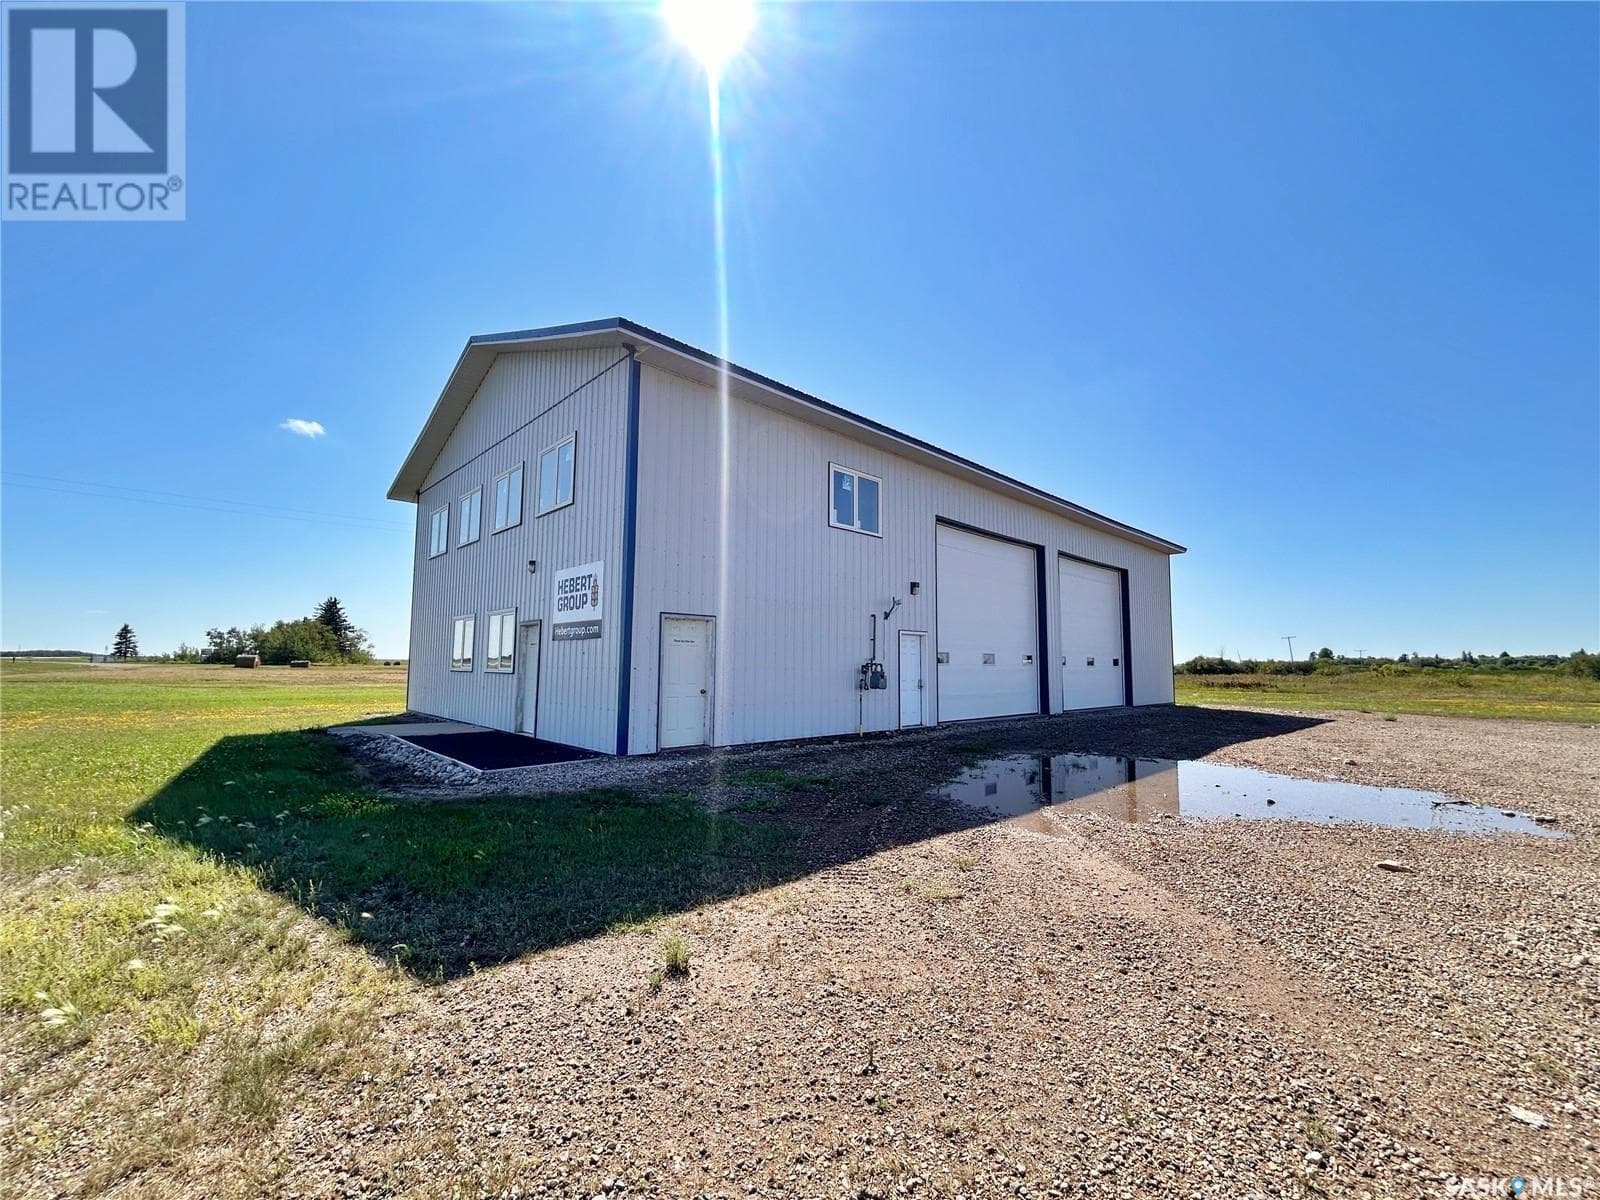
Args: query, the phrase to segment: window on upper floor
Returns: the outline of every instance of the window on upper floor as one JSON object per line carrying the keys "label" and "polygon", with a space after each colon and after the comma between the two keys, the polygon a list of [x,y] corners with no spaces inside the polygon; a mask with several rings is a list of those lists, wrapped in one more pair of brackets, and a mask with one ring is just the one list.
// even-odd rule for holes
{"label": "window on upper floor", "polygon": [[523,463],[517,465],[499,476],[494,485],[493,531],[498,532],[520,524],[522,517]]}
{"label": "window on upper floor", "polygon": [[575,467],[575,433],[543,451],[540,457],[538,482],[539,494],[538,514],[542,515],[573,503]]}
{"label": "window on upper floor", "polygon": [[852,530],[881,537],[880,506],[881,481],[877,478],[837,464],[830,464],[829,520],[832,527]]}
{"label": "window on upper floor", "polygon": [[472,671],[473,665],[475,638],[475,615],[454,617],[451,658],[451,671]]}
{"label": "window on upper floor", "polygon": [[462,496],[458,503],[458,547],[477,541],[480,536],[482,497],[482,488],[479,487]]}
{"label": "window on upper floor", "polygon": [[432,513],[430,520],[430,558],[444,554],[448,547],[449,506],[445,505]]}

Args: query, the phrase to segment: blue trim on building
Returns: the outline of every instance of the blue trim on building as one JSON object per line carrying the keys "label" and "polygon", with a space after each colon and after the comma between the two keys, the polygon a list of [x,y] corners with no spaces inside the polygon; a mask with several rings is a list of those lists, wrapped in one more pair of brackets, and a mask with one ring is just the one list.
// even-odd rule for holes
{"label": "blue trim on building", "polygon": [[641,364],[630,346],[623,528],[623,541],[619,678],[618,683],[616,752],[620,757],[629,753],[629,727],[631,711],[632,646],[635,603],[635,561],[636,557],[640,420]]}

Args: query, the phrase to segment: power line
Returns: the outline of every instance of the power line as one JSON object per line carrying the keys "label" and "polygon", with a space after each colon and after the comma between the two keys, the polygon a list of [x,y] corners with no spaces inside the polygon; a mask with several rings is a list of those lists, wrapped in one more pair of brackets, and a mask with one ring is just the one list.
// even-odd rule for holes
{"label": "power line", "polygon": [[345,517],[332,515],[320,516],[297,515],[287,512],[264,511],[222,506],[241,502],[223,501],[219,504],[160,499],[152,496],[128,495],[114,495],[103,492],[9,479],[0,479],[5,486],[100,500],[129,502],[227,515],[268,518],[349,529],[377,532],[409,528],[395,523],[379,523],[367,518]]}
{"label": "power line", "polygon": [[378,523],[366,518],[298,516],[290,513],[263,511],[193,502],[175,501],[135,495],[115,495],[78,488],[60,487],[6,479],[0,481],[5,487],[21,488],[93,499],[139,503],[227,515],[271,518],[350,529],[362,529],[376,532],[409,528],[395,523]]}

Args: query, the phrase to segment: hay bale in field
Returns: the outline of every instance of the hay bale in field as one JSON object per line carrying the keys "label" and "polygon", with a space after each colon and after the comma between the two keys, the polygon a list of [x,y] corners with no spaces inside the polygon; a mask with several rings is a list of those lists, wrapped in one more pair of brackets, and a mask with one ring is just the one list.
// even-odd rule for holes
{"label": "hay bale in field", "polygon": [[236,656],[234,664],[236,668],[255,668],[261,666],[261,658],[259,654],[241,654]]}
{"label": "hay bale in field", "polygon": [[297,668],[308,669],[311,665],[310,660],[291,660],[289,664],[290,668]]}

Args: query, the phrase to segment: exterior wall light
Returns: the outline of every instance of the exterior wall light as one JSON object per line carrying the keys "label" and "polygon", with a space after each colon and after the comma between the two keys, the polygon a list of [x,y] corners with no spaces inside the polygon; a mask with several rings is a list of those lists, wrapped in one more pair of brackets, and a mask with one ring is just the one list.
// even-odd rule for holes
{"label": "exterior wall light", "polygon": [[912,581],[909,585],[910,594],[914,596],[918,595],[920,591],[920,582],[916,581]]}

